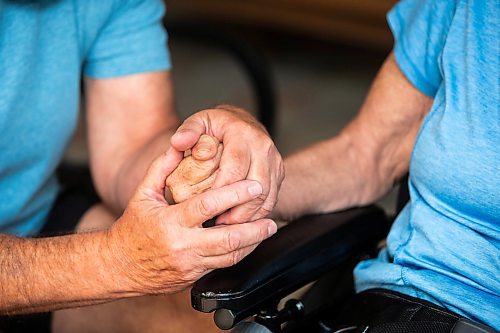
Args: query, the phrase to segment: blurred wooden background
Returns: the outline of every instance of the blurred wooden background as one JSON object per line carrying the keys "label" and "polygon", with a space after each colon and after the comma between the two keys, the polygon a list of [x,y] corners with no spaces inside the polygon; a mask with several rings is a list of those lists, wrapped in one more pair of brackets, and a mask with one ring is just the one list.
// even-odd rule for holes
{"label": "blurred wooden background", "polygon": [[170,15],[173,19],[192,20],[222,24],[228,24],[261,29],[271,29],[281,32],[296,34],[312,38],[334,41],[371,48],[386,49],[392,45],[392,36],[387,25],[385,15],[398,0],[166,0],[168,11],[167,19]]}

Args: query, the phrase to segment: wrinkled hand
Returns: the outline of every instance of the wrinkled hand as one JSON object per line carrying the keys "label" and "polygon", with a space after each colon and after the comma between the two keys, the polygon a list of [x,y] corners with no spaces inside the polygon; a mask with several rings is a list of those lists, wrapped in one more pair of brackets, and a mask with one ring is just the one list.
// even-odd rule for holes
{"label": "wrinkled hand", "polygon": [[166,184],[172,195],[174,202],[179,203],[184,201],[211,188],[215,180],[223,150],[223,146],[216,138],[203,134],[192,149],[190,155],[185,157],[174,171],[167,177]]}
{"label": "wrinkled hand", "polygon": [[182,290],[213,269],[230,266],[239,261],[253,250],[260,242],[276,232],[276,224],[270,220],[262,219],[249,224],[219,226],[205,229],[201,227],[202,223],[235,206],[241,205],[253,200],[263,192],[259,182],[247,180],[236,182],[230,185],[211,190],[178,204],[170,206],[164,198],[165,178],[176,168],[184,155],[171,149],[168,153],[163,155],[153,162],[145,178],[130,201],[123,215],[109,230],[108,245],[112,249],[113,257],[112,263],[118,272],[119,283],[126,286],[128,290],[144,294],[168,293]]}
{"label": "wrinkled hand", "polygon": [[223,143],[224,147],[218,171],[212,188],[216,189],[245,179],[258,181],[262,185],[263,193],[250,202],[242,204],[231,209],[217,218],[216,224],[226,224],[241,223],[256,220],[268,216],[276,204],[278,192],[284,176],[284,169],[281,156],[264,127],[248,113],[240,109],[229,106],[219,106],[219,107],[198,112],[187,119],[178,129],[171,139],[171,144],[173,148],[180,152],[193,148],[202,134],[213,136]]}

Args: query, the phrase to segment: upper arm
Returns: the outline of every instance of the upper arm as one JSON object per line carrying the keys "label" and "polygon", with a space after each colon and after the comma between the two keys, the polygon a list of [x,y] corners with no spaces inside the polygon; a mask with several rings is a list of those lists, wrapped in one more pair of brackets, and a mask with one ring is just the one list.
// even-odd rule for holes
{"label": "upper arm", "polygon": [[382,67],[357,118],[353,124],[357,144],[362,156],[372,165],[369,169],[374,171],[371,176],[379,180],[375,186],[381,186],[385,190],[396,180],[407,172],[412,151],[423,120],[432,105],[433,99],[443,80],[440,59],[455,12],[456,2],[432,0],[427,1],[405,0],[398,3],[388,14],[388,21],[395,39],[394,49]]}
{"label": "upper arm", "polygon": [[[103,199],[119,208],[143,175],[140,170],[147,167],[149,157],[154,158],[154,150],[148,158],[135,155],[152,140],[167,128],[172,128],[177,124],[172,105],[172,90],[169,70],[171,65],[167,45],[167,35],[162,23],[165,6],[161,0],[129,0],[131,1],[89,2],[86,10],[93,10],[92,15],[85,16],[84,44],[83,51],[85,55],[82,68],[85,78],[85,99],[90,157],[90,163],[96,188]],[[121,186],[119,174],[123,172],[128,184],[125,189]],[[162,147],[166,150],[167,141]],[[130,167],[124,169],[128,163]]]}
{"label": "upper arm", "polygon": [[86,4],[88,13],[83,15],[82,52],[84,56],[82,69],[85,76],[98,79],[120,77],[135,74],[151,72],[169,69],[171,66],[167,43],[168,36],[163,26],[162,19],[165,12],[165,7],[162,0],[131,0],[125,1],[121,0],[115,1],[109,0],[105,1],[91,1],[83,2],[82,6]]}
{"label": "upper arm", "polygon": [[[125,163],[133,163],[135,155],[159,135],[170,129],[174,129],[178,124],[178,120],[173,110],[172,86],[169,72],[163,71],[106,79],[85,78],[85,97],[90,163],[93,176],[98,192],[103,196],[109,198],[112,184],[117,178],[118,173]],[[164,143],[166,149],[168,141]],[[143,175],[138,175],[139,179]]]}
{"label": "upper arm", "polygon": [[432,105],[433,99],[412,85],[402,72],[395,60],[393,53],[391,53],[380,70],[357,117],[353,121],[344,131],[344,135],[348,136],[360,160],[360,165],[364,166],[369,175],[374,180],[366,183],[379,189],[369,188],[367,193],[384,192],[390,188],[396,180],[407,173],[411,154],[415,141],[423,120]]}

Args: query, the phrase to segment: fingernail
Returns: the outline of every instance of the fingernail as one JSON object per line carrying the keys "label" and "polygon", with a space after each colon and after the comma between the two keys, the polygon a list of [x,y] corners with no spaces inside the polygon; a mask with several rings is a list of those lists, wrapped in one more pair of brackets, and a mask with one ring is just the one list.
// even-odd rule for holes
{"label": "fingernail", "polygon": [[248,192],[253,196],[257,196],[261,194],[262,192],[262,186],[258,183],[257,182],[253,184],[248,188]]}
{"label": "fingernail", "polygon": [[272,222],[270,224],[269,222],[268,229],[268,236],[270,236],[274,235],[277,231],[277,227],[276,223]]}
{"label": "fingernail", "polygon": [[211,147],[209,144],[203,143],[196,146],[196,153],[198,157],[204,157],[209,155],[211,151]]}
{"label": "fingernail", "polygon": [[197,145],[197,149],[202,150],[210,150],[211,146],[210,144],[206,142],[202,142]]}

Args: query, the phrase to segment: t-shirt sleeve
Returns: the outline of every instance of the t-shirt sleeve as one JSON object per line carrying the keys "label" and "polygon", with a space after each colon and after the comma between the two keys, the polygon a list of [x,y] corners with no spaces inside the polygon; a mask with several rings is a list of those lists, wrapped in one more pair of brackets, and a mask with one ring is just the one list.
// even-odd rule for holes
{"label": "t-shirt sleeve", "polygon": [[140,73],[170,69],[171,65],[167,44],[167,34],[162,24],[162,18],[166,9],[161,0],[129,0],[127,1],[119,1],[104,25],[97,35],[86,56],[83,65],[83,71],[85,75],[97,78],[105,78],[122,76]]}
{"label": "t-shirt sleeve", "polygon": [[435,95],[442,80],[442,76],[440,68],[440,60],[443,48],[445,44],[449,29],[455,10],[456,2],[451,0],[403,0],[394,7],[388,14],[387,18],[395,39],[394,52],[396,61],[401,70],[410,82],[418,89],[425,94],[432,97]]}

